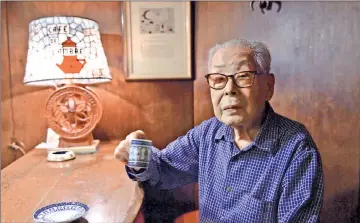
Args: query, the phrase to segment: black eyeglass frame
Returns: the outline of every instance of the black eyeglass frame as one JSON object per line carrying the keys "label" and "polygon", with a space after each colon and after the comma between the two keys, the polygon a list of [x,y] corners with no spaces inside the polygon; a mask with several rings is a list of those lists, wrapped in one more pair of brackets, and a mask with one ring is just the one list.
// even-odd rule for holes
{"label": "black eyeglass frame", "polygon": [[[259,75],[269,75],[266,73],[262,73],[255,71],[242,71],[231,75],[227,75],[220,73],[209,73],[205,75],[205,77],[207,80],[209,87],[216,90],[220,90],[225,88],[227,84],[229,78],[232,78],[233,83],[239,88],[244,88],[251,87],[253,84],[256,76]],[[252,83],[250,85],[244,86],[239,86],[237,85],[235,80],[234,77],[239,74],[243,74],[241,73],[251,73],[252,75]],[[215,88],[211,86],[209,80],[209,76],[214,75],[214,74],[221,75],[225,77],[226,78],[226,82],[224,86],[225,87],[219,88]]]}

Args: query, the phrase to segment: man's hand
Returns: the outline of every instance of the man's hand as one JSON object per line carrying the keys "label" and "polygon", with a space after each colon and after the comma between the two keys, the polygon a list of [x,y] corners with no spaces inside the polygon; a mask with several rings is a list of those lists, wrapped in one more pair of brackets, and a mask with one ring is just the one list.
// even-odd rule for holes
{"label": "man's hand", "polygon": [[136,130],[138,131],[135,131],[126,136],[126,139],[121,141],[115,149],[114,154],[114,156],[122,162],[126,164],[128,163],[129,157],[130,141],[133,139],[146,139],[145,133],[141,130]]}

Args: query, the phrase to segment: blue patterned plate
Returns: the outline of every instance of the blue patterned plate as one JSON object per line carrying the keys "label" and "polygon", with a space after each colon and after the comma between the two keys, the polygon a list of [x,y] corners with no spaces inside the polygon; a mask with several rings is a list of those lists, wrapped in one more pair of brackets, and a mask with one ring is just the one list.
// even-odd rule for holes
{"label": "blue patterned plate", "polygon": [[64,223],[74,221],[83,216],[89,210],[88,206],[82,203],[78,202],[60,202],[62,203],[57,203],[49,205],[46,206],[39,209],[34,213],[33,217],[35,221],[45,223]]}

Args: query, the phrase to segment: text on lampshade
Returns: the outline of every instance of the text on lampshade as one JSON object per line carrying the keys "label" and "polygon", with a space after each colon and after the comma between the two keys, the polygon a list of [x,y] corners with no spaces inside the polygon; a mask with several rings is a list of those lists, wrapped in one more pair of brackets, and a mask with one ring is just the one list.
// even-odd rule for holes
{"label": "text on lampshade", "polygon": [[70,33],[70,28],[68,24],[51,24],[53,25],[49,25],[47,26],[48,32],[48,34],[66,34]]}
{"label": "text on lampshade", "polygon": [[58,53],[63,55],[65,56],[69,56],[84,55],[83,52],[84,49],[83,48],[71,47],[64,47],[60,49],[59,48]]}

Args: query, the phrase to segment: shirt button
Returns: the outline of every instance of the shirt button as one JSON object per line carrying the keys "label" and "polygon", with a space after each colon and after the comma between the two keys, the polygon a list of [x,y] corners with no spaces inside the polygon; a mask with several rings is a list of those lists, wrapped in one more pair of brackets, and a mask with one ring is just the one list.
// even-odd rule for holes
{"label": "shirt button", "polygon": [[232,190],[232,189],[229,185],[226,189],[227,192],[231,192]]}

